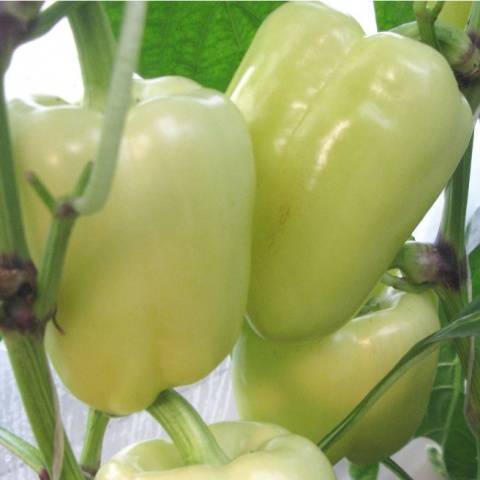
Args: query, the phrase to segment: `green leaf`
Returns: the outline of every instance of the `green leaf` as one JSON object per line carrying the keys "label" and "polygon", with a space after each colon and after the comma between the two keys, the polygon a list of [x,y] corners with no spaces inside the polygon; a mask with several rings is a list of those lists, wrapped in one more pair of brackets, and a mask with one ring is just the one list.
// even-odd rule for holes
{"label": "green leaf", "polygon": [[374,5],[377,27],[378,31],[384,31],[405,23],[415,20],[415,18],[412,5],[413,5],[413,1],[391,1],[375,0]]}
{"label": "green leaf", "polygon": [[[256,31],[266,16],[283,2],[226,2],[210,1],[190,2],[175,1],[171,2],[150,2],[149,6],[144,40],[139,67],[139,74],[146,78],[153,78],[166,75],[180,75],[196,80],[204,86],[224,91],[238,66]],[[116,35],[118,31],[124,2],[104,2],[108,14]]]}
{"label": "green leaf", "polygon": [[432,452],[436,467],[445,470],[449,478],[453,480],[463,480],[476,478],[476,447],[474,438],[466,423],[463,410],[465,401],[464,384],[460,362],[453,345],[447,344],[442,348],[435,381],[431,396],[427,414],[416,435],[430,438],[436,442],[442,447],[443,457],[439,451]]}
{"label": "green leaf", "polygon": [[46,471],[43,458],[39,450],[21,438],[1,427],[0,428],[0,445],[10,451],[11,453],[19,458],[35,472],[39,474]]}
{"label": "green leaf", "polygon": [[349,465],[349,474],[352,480],[377,480],[379,471],[379,464],[358,465],[351,463]]}

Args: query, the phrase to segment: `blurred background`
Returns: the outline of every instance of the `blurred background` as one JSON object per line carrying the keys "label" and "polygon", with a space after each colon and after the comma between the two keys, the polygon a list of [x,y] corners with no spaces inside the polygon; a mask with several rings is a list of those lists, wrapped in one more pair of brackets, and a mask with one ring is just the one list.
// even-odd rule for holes
{"label": "blurred background", "polygon": [[[54,94],[72,102],[79,101],[82,96],[81,74],[74,44],[67,21],[62,21],[50,33],[39,40],[21,47],[16,52],[6,78],[7,99],[26,96],[32,93]],[[229,374],[229,361],[227,360],[203,381],[181,390],[200,412],[208,423],[237,418]],[[29,440],[33,440],[17,392],[4,347],[0,342],[0,425]],[[106,437],[104,455],[106,459],[121,448],[137,440],[157,437],[162,434],[160,427],[146,414],[137,414],[126,418],[117,419],[111,422]],[[56,378],[58,388],[63,419],[76,452],[81,448],[87,408],[72,397]],[[394,457],[416,480],[432,480],[437,478],[432,471],[425,456],[425,446],[431,441],[417,439]],[[354,16],[362,25],[368,34],[376,31],[373,2],[364,0],[338,1],[323,2]],[[0,447],[0,480],[32,480],[37,477],[5,450]],[[415,239],[422,241],[432,240],[436,232],[443,201],[440,197],[415,232]],[[480,189],[472,184],[468,213],[469,217],[480,204]],[[475,144],[472,179],[480,179],[479,145]],[[347,479],[346,468],[343,463],[336,467],[339,479]],[[394,475],[382,470],[382,480],[395,479]]]}

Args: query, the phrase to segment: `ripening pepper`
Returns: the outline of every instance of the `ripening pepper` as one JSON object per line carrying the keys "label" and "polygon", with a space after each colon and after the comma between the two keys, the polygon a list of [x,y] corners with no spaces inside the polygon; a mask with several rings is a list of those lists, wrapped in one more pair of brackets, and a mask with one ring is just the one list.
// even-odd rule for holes
{"label": "ripening pepper", "polygon": [[[128,116],[113,188],[105,208],[97,215],[80,218],[72,234],[59,296],[56,322],[49,322],[46,333],[46,345],[54,365],[65,384],[78,398],[97,409],[118,415],[144,410],[161,391],[172,386],[195,382],[213,370],[229,352],[239,335],[246,304],[250,263],[250,245],[255,177],[250,138],[244,121],[234,104],[223,95],[179,76],[136,82],[133,103]],[[95,159],[103,114],[81,105],[71,105],[54,98],[42,97],[28,101],[14,101],[9,108],[14,152],[30,244],[38,262],[50,220],[50,214],[23,178],[24,171],[33,170],[57,196],[68,194],[86,163]]]}
{"label": "ripening pepper", "polygon": [[227,422],[212,425],[210,429],[229,459],[230,463],[215,466],[207,465],[185,465],[175,446],[162,440],[154,440],[138,443],[126,448],[106,463],[97,474],[94,480],[138,480],[142,479],[157,480],[332,480],[336,478],[329,462],[315,444],[278,426],[251,422]]}
{"label": "ripening pepper", "polygon": [[[394,366],[399,359],[416,343],[440,328],[435,298],[428,292],[420,294],[407,294],[389,291],[370,303],[376,305],[377,310],[353,319],[336,332],[321,339],[299,344],[266,340],[259,337],[247,325],[233,355],[233,370],[234,390],[239,412],[243,419],[276,423],[317,443],[349,414],[364,397]],[[345,456],[355,463],[361,464],[378,462],[397,451],[413,436],[425,414],[436,370],[438,354],[434,352],[421,360],[388,389],[359,422],[325,452],[333,464]]]}
{"label": "ripening pepper", "polygon": [[472,114],[445,59],[433,49],[416,41],[388,32],[365,36],[355,20],[319,3],[290,2],[275,10],[261,26],[234,77],[227,92],[245,116],[252,136],[257,172],[257,192],[253,230],[252,271],[247,314],[254,330],[266,338],[288,341],[310,340],[336,330],[353,317],[390,265],[397,252],[439,194],[453,172],[467,146],[472,130]]}

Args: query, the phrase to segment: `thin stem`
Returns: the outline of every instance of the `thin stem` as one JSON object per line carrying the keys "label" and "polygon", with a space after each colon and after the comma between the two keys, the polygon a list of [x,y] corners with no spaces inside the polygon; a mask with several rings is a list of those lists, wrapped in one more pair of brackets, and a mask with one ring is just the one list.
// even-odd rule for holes
{"label": "thin stem", "polygon": [[38,176],[33,172],[29,171],[25,173],[25,177],[27,181],[31,186],[39,198],[51,214],[55,214],[56,208],[56,201],[54,197],[50,192],[46,186]]}
{"label": "thin stem", "polygon": [[28,259],[29,255],[23,225],[20,205],[16,182],[9,131],[8,117],[4,90],[3,77],[0,73],[0,181],[0,252],[5,253],[11,253],[15,252],[24,260]]}
{"label": "thin stem", "polygon": [[437,5],[431,11],[428,7],[428,1],[415,1],[413,5],[415,15],[417,22],[421,40],[428,45],[429,45],[439,51],[439,46],[437,40],[434,27],[434,23],[440,11],[443,2],[436,2],[436,4],[440,3],[440,10]]}
{"label": "thin stem", "polygon": [[[454,246],[457,252],[461,254],[460,259],[466,259],[465,238],[466,208],[467,206],[473,142],[473,135],[469,144],[445,191],[445,200],[438,240],[446,242]],[[462,292],[462,296],[466,299],[465,292]]]}
{"label": "thin stem", "polygon": [[100,466],[104,436],[110,419],[109,415],[91,408],[88,415],[87,423],[82,452],[80,458],[80,464],[83,471],[92,478],[94,478]]}
{"label": "thin stem", "polygon": [[399,465],[391,458],[387,458],[382,461],[382,464],[398,477],[399,479],[404,480],[413,480],[413,478]]}
{"label": "thin stem", "polygon": [[468,34],[472,39],[477,46],[480,39],[480,3],[476,1],[473,1],[467,25],[466,30]]}
{"label": "thin stem", "polygon": [[10,432],[0,427],[0,444],[7,449],[14,455],[20,459],[35,472],[40,475],[45,471],[45,467],[43,457],[38,449],[21,438]]}
{"label": "thin stem", "polygon": [[104,111],[112,73],[115,48],[115,42],[108,18],[104,9],[100,2],[94,1],[83,3],[80,7],[69,11],[68,16],[74,37],[79,57],[82,73],[85,92],[84,103],[89,107]]}
{"label": "thin stem", "polygon": [[228,459],[218,444],[215,438],[203,420],[193,407],[181,396],[173,390],[166,390],[159,395],[154,403],[148,408],[148,412],[159,422],[171,438],[178,450],[186,465],[205,464],[215,466],[219,466],[228,463]]}
{"label": "thin stem", "polygon": [[127,2],[114,68],[113,76],[108,95],[106,113],[103,124],[101,137],[91,178],[88,184],[84,195],[74,201],[73,205],[76,211],[83,214],[91,214],[101,209],[107,200],[112,184],[116,166],[127,113],[131,100],[131,90],[132,76],[137,63],[143,32],[146,10],[145,2],[138,1],[134,2]]}
{"label": "thin stem", "polygon": [[54,218],[49,230],[45,251],[42,258],[42,262],[37,281],[38,291],[38,298],[35,307],[35,313],[40,322],[44,323],[55,314],[55,305],[61,278],[69,240],[71,234],[76,220],[76,215],[69,217],[58,217]]}
{"label": "thin stem", "polygon": [[74,480],[85,480],[75,459],[69,443],[64,433],[57,408],[56,394],[43,344],[43,336],[38,333],[29,333],[23,334],[13,331],[3,331],[3,336],[17,384],[31,428],[43,457],[51,479]]}
{"label": "thin stem", "polygon": [[[465,242],[466,212],[469,190],[473,136],[468,147],[445,190],[445,203],[440,227],[437,239],[438,244],[445,243],[452,248],[457,262],[457,269],[459,280],[458,288],[443,288],[438,289],[446,313],[449,321],[455,318],[458,314],[471,300],[471,281]],[[480,442],[480,358],[475,352],[475,337],[455,340],[455,345],[467,383],[465,410],[466,420],[476,439]],[[472,104],[472,97],[467,95],[468,99],[473,111],[477,107]]]}
{"label": "thin stem", "polygon": [[86,3],[86,1],[57,1],[39,14],[31,26],[27,35],[22,41],[22,43],[37,39],[50,31],[58,22],[71,13],[71,11]]}
{"label": "thin stem", "polygon": [[[35,313],[40,322],[44,323],[51,317],[55,315],[55,306],[61,279],[69,241],[72,232],[78,217],[76,213],[67,200],[66,200],[55,206],[55,216],[50,227],[37,281],[38,293],[38,297],[35,306]],[[83,170],[78,179],[72,195],[74,197],[82,194],[90,176],[92,169],[92,164],[88,163]]]}

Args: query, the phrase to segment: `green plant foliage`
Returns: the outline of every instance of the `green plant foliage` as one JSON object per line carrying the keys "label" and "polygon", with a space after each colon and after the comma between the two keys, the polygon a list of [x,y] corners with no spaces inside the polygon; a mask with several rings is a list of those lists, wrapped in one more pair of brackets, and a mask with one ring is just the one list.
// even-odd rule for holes
{"label": "green plant foliage", "polygon": [[378,478],[379,468],[379,464],[358,465],[351,463],[349,465],[349,474],[352,480],[375,480]]}
{"label": "green plant foliage", "polygon": [[434,453],[435,464],[437,468],[444,468],[450,480],[463,480],[476,478],[476,450],[475,441],[465,421],[463,410],[465,398],[461,368],[459,360],[452,343],[442,346],[439,364],[427,414],[416,435],[431,438],[442,447],[443,460],[439,451],[430,452],[430,456]]}
{"label": "green plant foliage", "polygon": [[374,1],[374,5],[377,27],[378,31],[388,30],[399,25],[412,21],[415,19],[412,6],[414,2],[408,1],[382,1]]}
{"label": "green plant foliage", "polygon": [[[167,75],[181,75],[196,80],[204,86],[224,91],[238,66],[256,31],[266,16],[283,2],[226,2],[210,1],[190,2],[174,1],[172,2],[150,2],[149,6],[143,47],[138,72],[147,79]],[[124,2],[104,2],[108,14],[116,35],[120,27]]]}

